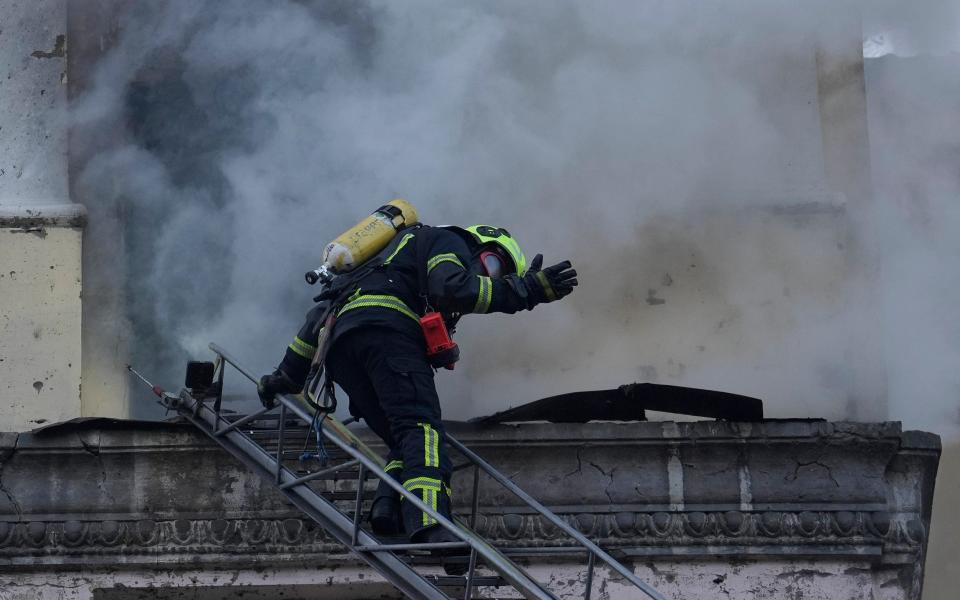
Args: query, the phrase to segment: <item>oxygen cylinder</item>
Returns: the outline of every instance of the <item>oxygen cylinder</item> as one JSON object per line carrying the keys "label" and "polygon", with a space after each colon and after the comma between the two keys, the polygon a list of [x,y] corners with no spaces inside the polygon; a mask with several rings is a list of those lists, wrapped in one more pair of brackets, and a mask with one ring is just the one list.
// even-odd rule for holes
{"label": "oxygen cylinder", "polygon": [[395,199],[380,208],[329,243],[324,249],[321,267],[306,274],[306,281],[312,285],[319,280],[329,281],[336,275],[349,272],[374,256],[389,244],[399,229],[418,223],[416,209],[409,203],[401,199]]}

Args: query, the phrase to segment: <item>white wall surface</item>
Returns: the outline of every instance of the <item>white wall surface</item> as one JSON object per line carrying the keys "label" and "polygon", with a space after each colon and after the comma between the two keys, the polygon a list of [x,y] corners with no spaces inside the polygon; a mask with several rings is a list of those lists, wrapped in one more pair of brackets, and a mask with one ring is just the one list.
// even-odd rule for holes
{"label": "white wall surface", "polygon": [[27,431],[46,422],[54,422],[80,416],[81,322],[81,228],[46,224],[34,225],[24,222],[18,227],[0,227],[0,431]]}

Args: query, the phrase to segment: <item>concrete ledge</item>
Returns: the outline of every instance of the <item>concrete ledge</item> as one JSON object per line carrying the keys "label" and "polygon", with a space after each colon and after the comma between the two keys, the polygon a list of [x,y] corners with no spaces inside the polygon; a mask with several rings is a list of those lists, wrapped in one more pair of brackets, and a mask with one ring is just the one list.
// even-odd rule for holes
{"label": "concrete ledge", "polygon": [[[570,425],[530,424],[484,428],[450,422],[451,432],[590,537],[658,578],[662,572],[700,573],[696,564],[751,565],[742,572],[821,573],[826,586],[857,586],[897,586],[896,598],[919,598],[932,492],[940,450],[938,437],[921,432],[902,432],[899,423],[833,423],[821,421],[775,421],[751,424],[712,422],[661,422]],[[338,544],[273,490],[190,426],[91,419],[57,425],[31,433],[0,435],[5,450],[0,456],[0,582],[4,571],[24,577],[101,565],[104,577],[124,578],[129,570],[149,571],[151,580],[186,564],[246,573],[268,563],[272,569],[296,569],[305,560],[332,572],[354,563]],[[485,480],[481,485],[478,530],[503,548],[565,544],[554,527]],[[466,469],[453,478],[455,511],[464,516],[469,510],[472,473]],[[352,482],[345,478],[334,489],[353,499]],[[546,557],[533,566],[572,569]]]}
{"label": "concrete ledge", "polygon": [[27,206],[0,206],[0,228],[25,229],[40,227],[63,227],[82,228],[86,225],[87,212],[84,205],[72,203],[71,204]]}

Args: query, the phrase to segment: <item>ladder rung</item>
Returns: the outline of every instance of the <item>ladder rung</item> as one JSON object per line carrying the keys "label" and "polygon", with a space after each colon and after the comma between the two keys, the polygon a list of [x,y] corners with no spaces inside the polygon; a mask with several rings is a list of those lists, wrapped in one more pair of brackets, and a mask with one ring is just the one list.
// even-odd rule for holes
{"label": "ladder rung", "polygon": [[465,542],[439,542],[437,543],[412,543],[390,544],[362,545],[354,547],[354,550],[361,552],[388,551],[398,551],[425,550],[469,547],[469,544]]}
{"label": "ladder rung", "polygon": [[[309,447],[305,449],[301,448],[294,449],[286,448],[287,444],[285,444],[285,448],[283,452],[284,460],[298,461],[304,452],[312,452],[316,450]],[[344,460],[349,458],[349,456],[343,453],[335,454],[328,451],[328,462],[332,462],[338,460]],[[261,445],[262,449],[275,457],[276,455],[276,445],[268,446]]]}
{"label": "ladder rung", "polygon": [[[258,440],[271,441],[276,440],[279,436],[276,428],[264,429],[245,429],[246,433],[252,438]],[[285,429],[284,432],[285,443],[295,441],[302,443],[306,437],[306,430],[297,430]],[[309,436],[312,438],[315,436]]]}
{"label": "ladder rung", "polygon": [[269,409],[264,409],[258,412],[250,414],[231,422],[228,426],[216,431],[213,433],[214,437],[220,437],[229,432],[239,428],[246,424],[263,416],[262,413]]}
{"label": "ladder rung", "polygon": [[504,554],[514,556],[553,555],[556,554],[586,554],[590,552],[587,548],[583,547],[559,546],[551,547],[516,547],[512,548],[508,547],[500,547],[499,550]]}
{"label": "ladder rung", "polygon": [[[423,577],[438,587],[464,587],[466,584],[466,576],[453,576],[427,575]],[[499,587],[509,585],[502,577],[496,576],[473,576],[473,587]]]}
{"label": "ladder rung", "polygon": [[284,484],[280,485],[280,489],[287,489],[296,485],[300,485],[309,481],[318,479],[327,475],[336,473],[341,471],[344,469],[349,468],[358,464],[360,460],[354,459],[353,460],[318,471]]}
{"label": "ladder rung", "polygon": [[[352,491],[316,492],[326,498],[335,501],[342,501],[355,500],[356,496],[356,490]],[[377,490],[365,490],[363,496],[364,500],[372,500],[375,496]]]}
{"label": "ladder rung", "polygon": [[[344,470],[336,472],[333,477],[326,477],[321,480],[325,481],[348,482],[352,480],[356,480],[358,476],[358,469],[350,467]],[[300,476],[306,476],[311,475],[313,471],[297,468],[299,469],[289,469]],[[290,463],[295,461],[286,461]]]}
{"label": "ladder rung", "polygon": [[[279,418],[279,413],[273,413],[269,414],[264,414],[259,417],[259,420],[266,421],[277,421]],[[221,413],[221,418],[231,418],[236,417],[236,419],[243,418],[249,415],[242,415],[237,413],[225,414]],[[296,422],[300,422],[300,420],[287,415],[288,422],[292,423]],[[277,426],[273,425],[271,426],[275,428]],[[256,412],[261,412],[262,410]]]}

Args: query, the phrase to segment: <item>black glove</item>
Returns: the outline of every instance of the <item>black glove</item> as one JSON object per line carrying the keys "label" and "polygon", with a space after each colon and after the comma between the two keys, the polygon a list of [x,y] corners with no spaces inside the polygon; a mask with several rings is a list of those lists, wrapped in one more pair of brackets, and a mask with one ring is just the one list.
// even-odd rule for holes
{"label": "black glove", "polygon": [[541,270],[543,259],[542,254],[537,254],[531,263],[530,267],[522,278],[522,282],[527,291],[528,310],[537,304],[555,301],[571,293],[574,287],[578,285],[577,272],[572,267],[570,261],[564,261]]}
{"label": "black glove", "polygon": [[272,408],[276,405],[275,395],[279,393],[284,394],[292,394],[299,393],[302,389],[302,385],[299,385],[295,382],[281,370],[277,369],[271,374],[265,375],[260,378],[257,388],[259,398],[265,408]]}

